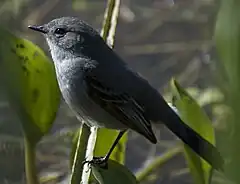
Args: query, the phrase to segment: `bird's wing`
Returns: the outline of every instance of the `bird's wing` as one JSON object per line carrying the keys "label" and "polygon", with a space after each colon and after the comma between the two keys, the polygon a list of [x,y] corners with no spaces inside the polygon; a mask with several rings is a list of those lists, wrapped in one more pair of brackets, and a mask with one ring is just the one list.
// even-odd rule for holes
{"label": "bird's wing", "polygon": [[87,74],[83,77],[87,88],[87,93],[90,98],[97,104],[114,117],[119,121],[126,125],[128,127],[134,130],[143,135],[153,143],[156,143],[157,141],[151,127],[150,121],[145,117],[144,110],[137,102],[134,98],[123,92],[116,91],[111,87],[101,81],[95,76]]}

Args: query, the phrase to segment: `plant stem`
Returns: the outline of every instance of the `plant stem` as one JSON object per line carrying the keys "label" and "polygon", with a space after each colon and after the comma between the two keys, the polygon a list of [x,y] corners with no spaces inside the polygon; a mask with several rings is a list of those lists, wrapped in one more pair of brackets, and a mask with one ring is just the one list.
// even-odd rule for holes
{"label": "plant stem", "polygon": [[[119,15],[120,0],[109,0],[108,3],[105,13],[104,21],[102,30],[101,35],[108,45],[112,48],[114,44],[114,37],[117,23],[118,13]],[[96,142],[97,136],[97,129],[96,127],[92,127],[91,129],[91,133],[89,137],[87,147],[85,150],[86,150],[86,154],[85,158],[88,160],[90,160],[93,158],[94,150]],[[91,170],[88,166],[88,164],[85,164],[82,173],[82,184],[88,184],[90,176]],[[75,154],[75,159],[73,160],[77,159],[78,160],[77,156]]]}
{"label": "plant stem", "polygon": [[[93,159],[93,155],[96,142],[97,136],[97,128],[95,127],[91,127],[91,133],[89,137],[86,151],[86,156],[84,157],[88,160],[92,160]],[[91,169],[90,169],[88,164],[85,164],[83,168],[82,177],[82,184],[88,184],[89,182],[90,175],[91,171]]]}
{"label": "plant stem", "polygon": [[114,38],[116,30],[117,22],[119,13],[120,5],[120,0],[109,0],[108,3],[107,9],[106,9],[104,17],[103,27],[101,31],[101,35],[106,42],[109,46],[109,47],[113,48],[114,46]]}
{"label": "plant stem", "polygon": [[139,171],[135,174],[138,181],[140,182],[145,180],[155,169],[160,167],[166,163],[168,161],[177,155],[182,152],[182,146],[178,146],[172,149],[171,149],[162,155],[157,157],[146,167]]}
{"label": "plant stem", "polygon": [[[82,124],[78,137],[77,146],[74,157],[74,161],[73,161],[71,174],[70,181],[71,184],[78,184],[81,182],[82,170],[82,162],[85,158],[85,152],[81,150],[87,150],[88,138],[90,134],[89,128],[87,125],[83,124]],[[80,146],[81,144],[81,148]]]}
{"label": "plant stem", "polygon": [[27,137],[24,138],[25,154],[25,166],[26,178],[27,184],[39,184],[39,182],[37,174],[36,166],[35,161],[36,163],[36,157],[35,152],[36,144],[31,143]]}

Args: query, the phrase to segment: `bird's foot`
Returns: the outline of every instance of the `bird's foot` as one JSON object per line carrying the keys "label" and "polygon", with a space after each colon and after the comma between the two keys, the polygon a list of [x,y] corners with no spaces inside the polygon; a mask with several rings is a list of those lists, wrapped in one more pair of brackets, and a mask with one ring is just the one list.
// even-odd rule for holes
{"label": "bird's foot", "polygon": [[105,158],[107,157],[93,157],[93,159],[91,160],[84,160],[82,163],[83,165],[88,164],[89,166],[93,165],[97,166],[96,165],[103,169],[107,169],[108,167],[108,162],[107,164],[108,160]]}

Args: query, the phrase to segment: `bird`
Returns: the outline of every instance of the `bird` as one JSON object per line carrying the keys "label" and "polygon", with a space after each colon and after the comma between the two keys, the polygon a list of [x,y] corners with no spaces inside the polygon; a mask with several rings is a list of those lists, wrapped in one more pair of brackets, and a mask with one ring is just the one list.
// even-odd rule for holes
{"label": "bird", "polygon": [[224,162],[222,157],[218,149],[181,120],[181,119],[168,104],[157,90],[144,78],[139,73],[134,71],[113,49],[109,47],[99,33],[90,25],[77,17],[60,17],[42,25],[31,25],[27,27],[33,30],[42,33],[48,45],[55,68],[56,75],[60,90],[65,101],[76,116],[82,119],[90,127],[94,127],[118,130],[120,131],[112,146],[104,157],[95,157],[88,163],[100,164],[106,164],[114,148],[126,131],[130,129],[142,135],[153,144],[157,144],[157,139],[152,129],[152,124],[163,124],[196,153],[210,164],[215,170],[222,170]]}

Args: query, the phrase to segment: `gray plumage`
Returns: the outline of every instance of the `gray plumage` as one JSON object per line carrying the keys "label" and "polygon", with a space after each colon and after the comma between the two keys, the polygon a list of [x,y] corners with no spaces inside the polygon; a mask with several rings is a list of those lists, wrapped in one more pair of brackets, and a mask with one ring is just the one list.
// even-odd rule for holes
{"label": "gray plumage", "polygon": [[32,26],[29,28],[42,32],[47,40],[54,63],[59,84],[62,94],[66,102],[76,115],[81,118],[90,126],[103,127],[113,129],[124,130],[129,128],[139,133],[144,136],[153,143],[157,142],[156,138],[152,130],[151,123],[163,123],[185,143],[217,169],[222,167],[223,161],[217,149],[184,123],[167,104],[157,90],[152,87],[147,81],[127,66],[127,64],[110,48],[107,45],[98,33],[90,26],[77,18],[71,17],[63,17],[58,19],[53,20],[47,24],[37,27]]}

